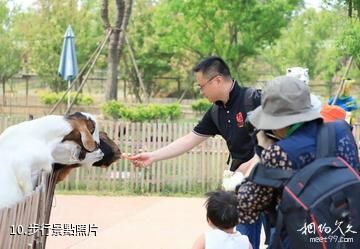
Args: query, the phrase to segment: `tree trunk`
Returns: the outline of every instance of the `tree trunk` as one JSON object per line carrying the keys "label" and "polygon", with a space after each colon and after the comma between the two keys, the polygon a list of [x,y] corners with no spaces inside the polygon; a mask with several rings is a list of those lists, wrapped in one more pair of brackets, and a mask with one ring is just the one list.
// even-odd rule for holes
{"label": "tree trunk", "polygon": [[348,5],[349,3],[348,10],[348,17],[352,18],[352,13],[353,5],[352,0],[348,0]]}
{"label": "tree trunk", "polygon": [[119,57],[121,58],[124,46],[125,37],[128,24],[131,14],[132,7],[133,3],[133,0],[127,0],[125,4],[124,14],[123,15],[123,19],[120,36],[119,39],[118,47]]}
{"label": "tree trunk", "polygon": [[[118,76],[119,72],[118,68],[120,59],[121,58],[124,41],[124,37],[130,16],[133,2],[132,0],[116,0],[116,20],[115,24],[113,28],[114,30],[110,37],[109,45],[108,62],[107,76],[108,76],[105,86],[105,100],[108,101],[113,99],[117,100],[118,80]],[[103,0],[102,4],[101,15],[104,29],[107,30],[111,28],[108,15],[108,0]]]}
{"label": "tree trunk", "polygon": [[2,79],[2,83],[3,87],[2,86],[3,90],[3,106],[6,106],[6,99],[5,84],[5,79]]}
{"label": "tree trunk", "polygon": [[117,51],[117,46],[119,39],[119,30],[115,30],[110,37],[109,45],[108,64],[107,73],[107,77],[105,89],[105,100],[108,101],[113,99],[117,100],[117,86],[118,82],[117,79],[118,73],[119,57]]}

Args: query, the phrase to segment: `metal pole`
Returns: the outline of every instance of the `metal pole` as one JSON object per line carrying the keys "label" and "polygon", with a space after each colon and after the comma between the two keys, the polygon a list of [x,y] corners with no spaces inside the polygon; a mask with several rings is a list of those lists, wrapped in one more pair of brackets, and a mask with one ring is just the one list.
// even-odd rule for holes
{"label": "metal pole", "polygon": [[340,92],[341,93],[344,86],[345,80],[350,69],[353,61],[353,57],[351,56],[349,60],[348,64],[346,68],[346,70],[340,82],[340,85],[335,96],[334,97],[333,101],[332,101],[331,105],[335,105],[335,104],[337,100],[340,96]]}
{"label": "metal pole", "polygon": [[67,96],[68,94],[67,98],[68,96],[67,101],[67,107],[68,109],[70,105],[71,91],[70,92],[71,85],[71,80],[68,80],[68,92]]}

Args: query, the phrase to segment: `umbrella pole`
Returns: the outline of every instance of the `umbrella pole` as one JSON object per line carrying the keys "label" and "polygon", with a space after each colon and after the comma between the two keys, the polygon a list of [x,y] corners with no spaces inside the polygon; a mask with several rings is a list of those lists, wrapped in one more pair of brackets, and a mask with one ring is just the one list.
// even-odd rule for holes
{"label": "umbrella pole", "polygon": [[67,103],[67,107],[68,109],[70,105],[70,101],[71,95],[70,96],[71,91],[70,90],[71,82],[72,81],[68,80],[68,94]]}

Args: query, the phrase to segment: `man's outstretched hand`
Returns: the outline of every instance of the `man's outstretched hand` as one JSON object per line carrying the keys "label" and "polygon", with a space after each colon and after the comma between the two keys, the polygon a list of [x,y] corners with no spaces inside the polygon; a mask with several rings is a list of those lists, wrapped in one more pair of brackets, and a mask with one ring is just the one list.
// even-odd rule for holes
{"label": "man's outstretched hand", "polygon": [[155,159],[152,152],[145,152],[130,156],[126,156],[123,158],[129,159],[135,166],[136,167],[146,167],[155,162]]}

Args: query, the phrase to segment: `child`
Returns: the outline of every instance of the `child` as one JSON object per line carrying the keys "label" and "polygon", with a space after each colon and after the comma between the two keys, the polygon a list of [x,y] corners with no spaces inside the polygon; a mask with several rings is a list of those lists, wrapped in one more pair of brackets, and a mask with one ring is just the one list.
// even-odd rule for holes
{"label": "child", "polygon": [[[345,80],[339,95],[334,104],[335,105],[339,106],[346,111],[346,120],[349,124],[353,125],[356,121],[355,111],[358,109],[357,103],[355,99],[351,96],[352,90],[352,86],[355,82],[355,81],[349,78]],[[334,97],[331,97],[328,102],[329,105],[333,104],[334,100]]]}
{"label": "child", "polygon": [[241,234],[235,230],[235,227],[238,223],[238,211],[237,207],[238,203],[235,193],[223,191],[211,192],[207,194],[208,198],[205,203],[207,211],[207,218],[208,224],[214,229],[200,236],[194,244],[193,249],[252,249],[252,247],[247,236]]}

